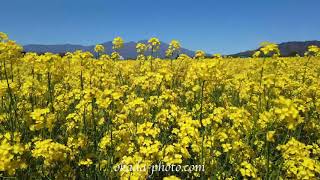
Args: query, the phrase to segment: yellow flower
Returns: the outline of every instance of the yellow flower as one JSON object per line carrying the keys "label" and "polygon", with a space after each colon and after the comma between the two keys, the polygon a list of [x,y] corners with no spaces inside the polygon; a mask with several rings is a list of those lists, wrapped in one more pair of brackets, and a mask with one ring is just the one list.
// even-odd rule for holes
{"label": "yellow flower", "polygon": [[179,53],[181,46],[179,42],[180,41],[174,40],[172,40],[169,45],[168,49],[166,51],[166,57],[172,57],[173,55],[177,55]]}
{"label": "yellow flower", "polygon": [[241,165],[242,168],[240,168],[240,172],[242,176],[246,178],[247,177],[248,177],[251,178],[249,177],[255,178],[257,177],[257,173],[256,175],[257,171],[256,168],[249,163],[245,161],[246,162],[242,162]]}
{"label": "yellow flower", "polygon": [[124,43],[123,39],[121,37],[118,37],[114,38],[114,39],[112,43],[113,45],[113,49],[117,50],[118,49],[122,48]]}
{"label": "yellow flower", "polygon": [[7,34],[6,34],[2,32],[0,32],[0,42],[3,41],[9,40],[8,39],[8,38]]}
{"label": "yellow flower", "polygon": [[213,58],[216,59],[222,59],[222,55],[220,54],[213,54]]}
{"label": "yellow flower", "polygon": [[205,55],[205,52],[201,50],[197,50],[195,53],[195,54],[194,58],[197,59],[204,59]]}
{"label": "yellow flower", "polygon": [[92,160],[88,158],[84,160],[80,160],[78,164],[81,166],[87,166],[87,167],[93,164]]}
{"label": "yellow flower", "polygon": [[190,57],[188,55],[184,54],[180,54],[178,58],[178,60],[183,60],[190,59]]}
{"label": "yellow flower", "polygon": [[227,143],[226,144],[222,144],[223,152],[229,152],[232,148],[231,144]]}
{"label": "yellow flower", "polygon": [[56,119],[54,114],[50,114],[50,112],[49,108],[44,108],[46,109],[35,109],[30,115],[34,122],[34,123],[31,124],[30,129],[32,131],[41,130],[39,129],[48,128],[50,132],[53,128],[55,124]]}
{"label": "yellow flower", "polygon": [[294,138],[291,138],[286,144],[277,146],[279,147],[276,148],[281,151],[282,157],[284,160],[283,168],[281,169],[285,172],[286,177],[296,179],[316,179],[314,178],[320,175],[320,167],[319,162],[311,157],[311,152],[312,146],[305,145],[305,144],[298,141]]}
{"label": "yellow flower", "polygon": [[163,180],[179,180],[181,179],[175,176],[167,176],[169,177],[164,177]]}
{"label": "yellow flower", "polygon": [[320,48],[318,46],[312,45],[308,47],[307,55],[318,56],[320,56]]}
{"label": "yellow flower", "polygon": [[254,58],[259,57],[261,55],[261,51],[256,51],[253,55]]}
{"label": "yellow flower", "polygon": [[121,57],[119,53],[117,52],[112,52],[111,57],[112,60],[119,60]]}
{"label": "yellow flower", "polygon": [[34,149],[30,152],[32,152],[32,156],[36,158],[43,158],[44,160],[44,165],[47,166],[54,166],[55,164],[55,162],[63,162],[69,158],[70,158],[69,155],[71,152],[70,148],[69,148],[62,144],[55,142],[51,139],[44,139],[46,140],[41,140],[37,141],[34,143],[35,145]]}
{"label": "yellow flower", "polygon": [[142,54],[144,54],[147,49],[147,45],[142,43],[137,43],[136,47],[137,53],[141,55]]}
{"label": "yellow flower", "polygon": [[261,43],[262,48],[261,46],[260,51],[265,55],[267,55],[271,53],[274,53],[274,55],[278,56],[280,55],[280,51],[277,44],[266,42],[262,42],[264,43]]}
{"label": "yellow flower", "polygon": [[275,132],[276,131],[268,131],[266,137],[267,137],[267,141],[270,142],[275,142],[274,136]]}
{"label": "yellow flower", "polygon": [[94,51],[100,54],[104,52],[105,50],[104,46],[99,44],[95,46]]}
{"label": "yellow flower", "polygon": [[156,52],[160,47],[160,43],[159,39],[158,39],[154,37],[153,37],[148,40],[149,45],[148,43],[150,49],[151,49],[152,52]]}

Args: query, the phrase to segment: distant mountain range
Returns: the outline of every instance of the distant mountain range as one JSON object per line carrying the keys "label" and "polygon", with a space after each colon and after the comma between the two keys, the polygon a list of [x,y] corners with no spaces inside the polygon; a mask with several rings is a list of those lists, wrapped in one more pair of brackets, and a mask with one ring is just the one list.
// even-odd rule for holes
{"label": "distant mountain range", "polygon": [[[292,42],[287,42],[278,44],[281,56],[294,56],[298,55],[303,56],[304,54],[307,50],[309,46],[313,45],[320,46],[320,41],[294,41]],[[250,50],[234,54],[233,54],[229,56],[238,57],[251,57],[254,53],[254,52],[258,50],[259,49],[254,49],[256,50]]]}
{"label": "distant mountain range", "polygon": [[[25,45],[24,47],[24,51],[27,52],[35,52],[40,54],[42,53],[49,52],[59,54],[63,54],[67,52],[73,52],[77,50],[87,51],[91,52],[95,55],[94,49],[95,45],[86,46],[70,44],[50,45],[31,44],[29,45]],[[148,40],[141,40],[143,41],[133,42],[133,41],[125,43],[124,44],[123,48],[120,49],[119,52],[123,58],[128,59],[134,59],[137,57],[136,46],[137,43],[143,43],[147,44]],[[154,55],[160,58],[164,58],[165,56],[165,51],[169,48],[169,44],[166,43],[161,41],[160,48]],[[105,48],[105,53],[110,54],[113,52],[112,47],[112,41],[102,43],[102,44]],[[193,57],[195,53],[196,52],[183,48],[181,48],[181,53],[187,54],[189,56]],[[151,52],[145,52],[148,56]]]}
{"label": "distant mountain range", "polygon": [[[85,46],[81,45],[68,44],[48,45],[34,44],[24,45],[24,52],[35,52],[41,54],[41,53],[50,52],[58,54],[63,54],[67,52],[73,52],[77,50],[87,51],[91,52],[95,55],[94,49],[94,45]],[[320,46],[320,41],[295,41],[291,42],[279,43],[279,48],[282,56],[294,56],[298,54],[302,56],[307,49],[311,45],[315,45]],[[143,41],[133,42],[133,41],[125,43],[124,44],[123,48],[119,51],[122,56],[126,59],[135,59],[137,55],[136,48],[135,48],[137,43],[147,43],[147,40],[141,40]],[[161,58],[165,58],[165,52],[170,45],[164,42],[161,42],[160,48],[156,54],[157,57]],[[251,57],[256,50],[250,50],[234,54],[228,55],[235,57]],[[110,41],[108,42],[102,43],[106,49],[105,53],[110,54],[112,53],[112,42]],[[180,52],[186,54],[189,56],[193,57],[196,52],[188,49],[182,48]],[[150,54],[150,51],[145,54]]]}

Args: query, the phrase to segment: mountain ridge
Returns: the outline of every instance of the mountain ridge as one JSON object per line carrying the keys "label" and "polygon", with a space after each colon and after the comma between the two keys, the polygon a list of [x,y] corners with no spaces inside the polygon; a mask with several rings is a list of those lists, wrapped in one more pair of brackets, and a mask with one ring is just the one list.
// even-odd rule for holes
{"label": "mountain ridge", "polygon": [[[24,51],[27,52],[35,52],[40,54],[42,53],[49,52],[59,54],[63,54],[69,52],[73,52],[77,50],[88,51],[96,55],[94,51],[94,49],[95,45],[87,45],[87,46],[75,44],[65,43],[67,44],[55,44],[51,45],[35,44],[29,44],[24,46]],[[119,52],[125,59],[135,59],[137,55],[136,48],[136,44],[139,43],[146,43],[149,41],[147,40],[141,40],[136,42],[134,41],[125,42],[123,48],[120,49]],[[168,48],[170,44],[160,41],[160,47],[158,51],[155,55],[161,58],[165,58],[165,52]],[[112,41],[105,41],[107,42],[101,43],[99,43],[105,47],[105,53],[110,54],[113,52],[112,47]],[[195,53],[196,52],[185,48],[181,48],[181,52],[190,56],[194,56]],[[146,55],[152,54],[151,53],[151,52],[147,50]]]}
{"label": "mountain ridge", "polygon": [[[24,52],[35,52],[40,54],[48,52],[59,54],[63,54],[67,52],[73,52],[77,50],[88,51],[96,55],[98,55],[94,51],[95,45],[81,45],[69,43],[63,44],[54,44],[50,45],[50,44],[46,45],[42,44],[29,44],[24,46]],[[308,46],[313,45],[320,46],[320,41],[316,40],[309,41],[292,41],[280,43],[278,45],[282,56],[293,56],[298,55],[303,56],[307,50]],[[123,48],[118,51],[125,59],[135,59],[137,55],[136,48],[135,48],[137,43],[143,43],[147,44],[148,40],[141,40],[136,42],[134,41],[125,42]],[[169,44],[161,41],[160,48],[156,54],[154,55],[160,58],[165,58],[165,52],[169,46]],[[257,51],[259,48],[253,50],[249,50],[233,54],[227,55],[234,57],[251,57],[255,51]],[[108,41],[101,43],[105,48],[105,53],[110,54],[113,52],[112,47],[112,41]],[[194,57],[195,51],[184,48],[181,48],[181,53],[187,54],[189,56]],[[145,55],[149,55],[152,53],[148,50]]]}
{"label": "mountain ridge", "polygon": [[[313,40],[309,41],[294,41],[279,43],[278,45],[280,52],[281,56],[294,56],[298,55],[303,56],[306,51],[307,51],[309,46],[313,45],[320,46],[320,41],[316,40]],[[260,48],[256,48],[258,49],[244,51],[234,54],[229,55],[229,56],[236,57],[250,57]]]}

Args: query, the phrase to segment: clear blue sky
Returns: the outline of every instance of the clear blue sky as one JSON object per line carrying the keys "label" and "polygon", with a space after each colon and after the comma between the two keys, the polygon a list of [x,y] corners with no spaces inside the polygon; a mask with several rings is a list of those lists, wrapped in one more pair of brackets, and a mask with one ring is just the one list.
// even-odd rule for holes
{"label": "clear blue sky", "polygon": [[254,0],[129,0],[0,0],[0,30],[9,34],[10,38],[22,44],[36,43],[41,44],[52,44],[69,43],[86,45],[99,43],[111,40],[116,36],[121,36],[126,41],[135,41],[149,38],[155,36],[168,43],[171,39],[179,39],[183,47],[194,50],[201,49],[211,53],[232,53],[257,47],[261,41],[277,42],[309,40],[320,40],[320,17],[319,12],[320,0],[270,0],[266,1]]}

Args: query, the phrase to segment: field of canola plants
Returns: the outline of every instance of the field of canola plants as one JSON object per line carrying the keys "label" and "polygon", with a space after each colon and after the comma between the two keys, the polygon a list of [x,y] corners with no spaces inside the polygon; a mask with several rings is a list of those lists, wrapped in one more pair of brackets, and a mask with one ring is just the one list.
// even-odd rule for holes
{"label": "field of canola plants", "polygon": [[[117,60],[120,56],[117,50],[123,46],[123,40],[119,37],[114,39],[114,52],[110,56],[103,53],[105,48],[98,44],[95,49],[99,56],[79,51],[61,56],[49,53],[38,55],[34,53],[22,53],[22,47],[10,40],[4,33],[0,33],[0,177],[23,179],[209,179],[318,179],[320,174],[320,49],[315,46],[310,46],[304,57],[281,58],[277,45],[265,42],[252,58],[225,58],[217,54],[209,59],[204,58],[204,52],[198,50],[194,58],[179,54],[180,45],[178,41],[172,41],[167,53],[169,59],[165,60],[143,55],[149,48],[154,56],[160,44],[157,38],[151,38],[148,44],[137,44],[138,60]],[[159,163],[184,167],[188,165],[203,165],[205,171],[199,171],[195,169],[151,172],[148,168],[138,170],[131,167],[150,167]],[[120,165],[126,165],[130,168],[120,170],[114,169]]]}

